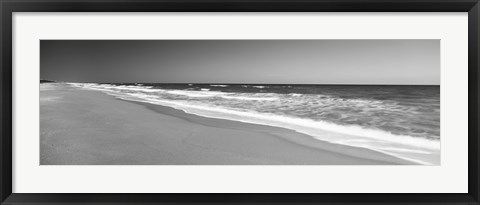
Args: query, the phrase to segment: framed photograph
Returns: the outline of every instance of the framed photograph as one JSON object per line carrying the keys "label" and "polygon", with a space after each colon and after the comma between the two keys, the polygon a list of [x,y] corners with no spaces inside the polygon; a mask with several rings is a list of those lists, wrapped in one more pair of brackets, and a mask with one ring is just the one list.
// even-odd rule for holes
{"label": "framed photograph", "polygon": [[132,0],[56,1],[52,0],[22,1],[1,0],[2,33],[1,112],[0,200],[2,204],[54,203],[98,204],[139,203],[178,204],[210,203],[283,204],[330,203],[353,204],[358,203],[479,204],[478,77],[479,61],[479,5],[477,0],[371,1],[367,0],[257,1],[178,1],[150,0],[137,2]]}

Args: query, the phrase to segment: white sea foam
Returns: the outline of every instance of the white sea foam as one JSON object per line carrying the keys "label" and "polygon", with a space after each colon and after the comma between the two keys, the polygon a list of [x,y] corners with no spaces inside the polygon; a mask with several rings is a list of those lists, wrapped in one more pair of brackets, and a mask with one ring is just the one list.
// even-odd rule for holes
{"label": "white sea foam", "polygon": [[157,92],[161,92],[164,90],[158,89],[151,89],[154,87],[150,86],[118,86],[106,84],[99,85],[95,84],[87,84],[82,87],[94,89],[107,89],[111,91],[120,90],[132,91],[143,92],[153,93]]}
{"label": "white sea foam", "polygon": [[166,93],[176,95],[180,95],[195,98],[203,98],[216,96],[225,94],[226,93],[211,91],[199,91],[181,90],[168,90],[170,91],[166,91]]}
{"label": "white sea foam", "polygon": [[395,151],[399,152],[412,153],[427,154],[431,154],[432,153],[424,150],[414,149],[397,148],[391,147],[385,147],[387,148],[383,148],[383,150]]}
{"label": "white sea foam", "polygon": [[228,87],[228,85],[211,85],[209,86],[216,87]]}
{"label": "white sea foam", "polygon": [[269,86],[262,86],[248,85],[241,85],[241,87],[248,88],[249,87],[258,88],[262,89],[260,88],[266,88]]}
{"label": "white sea foam", "polygon": [[278,100],[278,98],[274,97],[258,97],[242,96],[238,96],[224,95],[219,97],[226,99],[238,100],[255,101],[271,101]]}
{"label": "white sea foam", "polygon": [[269,101],[278,100],[278,97],[266,97],[252,96],[254,95],[247,96],[246,94],[240,95],[233,93],[224,92],[212,91],[208,91],[200,90],[202,91],[190,90],[168,90],[170,91],[165,91],[166,93],[175,95],[179,95],[188,97],[193,98],[200,98],[219,97],[224,99],[235,100],[256,101]]}
{"label": "white sea foam", "polygon": [[86,83],[65,83],[73,87],[78,87],[79,88],[83,87],[87,85]]}

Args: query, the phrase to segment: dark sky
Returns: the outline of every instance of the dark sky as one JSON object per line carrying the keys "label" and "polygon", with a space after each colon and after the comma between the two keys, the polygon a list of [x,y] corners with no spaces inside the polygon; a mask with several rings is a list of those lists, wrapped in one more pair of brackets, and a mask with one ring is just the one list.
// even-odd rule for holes
{"label": "dark sky", "polygon": [[440,40],[434,40],[42,40],[40,46],[41,79],[74,82],[95,82],[206,83],[313,84],[440,84]]}

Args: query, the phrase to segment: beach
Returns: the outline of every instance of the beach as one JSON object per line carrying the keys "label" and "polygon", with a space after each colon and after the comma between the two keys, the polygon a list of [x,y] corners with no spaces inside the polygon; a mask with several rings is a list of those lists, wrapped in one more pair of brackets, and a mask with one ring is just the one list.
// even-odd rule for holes
{"label": "beach", "polygon": [[411,162],[372,150],[361,148],[329,143],[289,129],[222,119],[208,118],[186,113],[173,108],[153,104],[122,100],[98,91],[79,88],[61,83],[45,83],[40,85],[40,165],[47,165],[377,165],[414,164]]}

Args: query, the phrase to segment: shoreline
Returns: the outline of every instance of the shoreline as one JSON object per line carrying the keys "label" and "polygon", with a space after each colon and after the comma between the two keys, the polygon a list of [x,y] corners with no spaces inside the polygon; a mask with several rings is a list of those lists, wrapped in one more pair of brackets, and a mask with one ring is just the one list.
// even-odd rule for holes
{"label": "shoreline", "polygon": [[[287,141],[293,143],[303,146],[310,149],[317,149],[329,151],[352,157],[365,158],[365,159],[383,161],[404,164],[413,164],[414,162],[409,161],[376,151],[365,148],[351,146],[331,143],[326,141],[319,140],[310,135],[304,134],[294,130],[274,126],[250,123],[225,119],[206,117],[193,114],[187,113],[185,111],[166,106],[130,100],[118,99],[116,100],[120,100],[141,105],[160,114],[163,114],[183,119],[195,123],[211,127],[222,128],[238,129],[238,124],[242,124],[242,129],[249,129],[254,131],[263,132]],[[339,149],[343,151],[343,153],[338,153]]]}
{"label": "shoreline", "polygon": [[[40,91],[41,117],[41,165],[64,164],[91,164],[120,165],[133,164],[156,165],[160,164],[177,165],[282,165],[306,164],[311,165],[342,165],[416,164],[411,162],[372,150],[329,143],[315,139],[311,136],[283,128],[228,120],[204,117],[187,113],[181,110],[164,106],[128,100],[122,100],[98,91],[74,88],[65,84],[57,84],[55,89]],[[42,99],[53,99],[44,104]],[[125,149],[132,153],[124,153]],[[102,146],[98,146],[99,141]]]}

